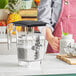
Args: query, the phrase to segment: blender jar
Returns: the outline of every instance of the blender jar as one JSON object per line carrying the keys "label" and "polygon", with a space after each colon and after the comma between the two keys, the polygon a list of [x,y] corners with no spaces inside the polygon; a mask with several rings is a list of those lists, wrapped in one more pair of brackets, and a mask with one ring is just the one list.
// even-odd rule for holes
{"label": "blender jar", "polygon": [[17,43],[17,47],[18,57],[19,65],[23,65],[23,63],[34,62],[38,61],[38,62],[42,60],[44,55],[46,51],[45,50],[45,35],[39,32],[40,33],[34,33],[36,32],[32,33],[34,32],[30,33],[32,32],[29,33],[25,33],[25,35],[26,36],[18,37],[17,41],[18,39]]}
{"label": "blender jar", "polygon": [[[33,63],[37,63],[35,64],[39,63],[39,65],[42,60],[46,52],[46,48],[47,46],[46,41],[47,43],[46,38],[46,29],[45,25],[46,23],[38,21],[17,21],[19,22],[14,22],[12,23],[16,25],[14,26],[22,26],[26,28],[26,30],[24,31],[18,32],[16,33],[17,45],[17,53],[19,65],[24,66],[29,66],[29,64]],[[41,32],[34,29],[34,27],[41,27],[43,30]]]}

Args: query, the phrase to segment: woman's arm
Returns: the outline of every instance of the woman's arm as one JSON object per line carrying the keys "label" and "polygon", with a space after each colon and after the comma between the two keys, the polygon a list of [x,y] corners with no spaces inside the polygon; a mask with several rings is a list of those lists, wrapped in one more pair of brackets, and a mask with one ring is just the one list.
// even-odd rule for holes
{"label": "woman's arm", "polygon": [[[37,17],[38,21],[42,21],[47,23],[46,26],[50,28],[51,28],[52,32],[54,31],[53,27],[51,25],[51,6],[52,0],[40,0],[40,2],[38,8],[37,7],[38,13]],[[41,30],[41,29],[40,28],[40,30]]]}
{"label": "woman's arm", "polygon": [[59,49],[59,42],[60,38],[53,36],[51,29],[47,27],[46,30],[46,38],[49,44],[51,45],[52,49],[58,51]]}
{"label": "woman's arm", "polygon": [[[38,7],[38,20],[41,21],[48,23],[46,25],[46,38],[48,42],[51,46],[53,49],[58,51],[59,49],[59,38],[58,37],[54,37],[52,33],[54,30],[52,26],[51,25],[52,16],[51,15],[52,13],[51,8],[52,0],[41,0],[41,1]],[[39,28],[41,31],[42,28],[43,27]]]}

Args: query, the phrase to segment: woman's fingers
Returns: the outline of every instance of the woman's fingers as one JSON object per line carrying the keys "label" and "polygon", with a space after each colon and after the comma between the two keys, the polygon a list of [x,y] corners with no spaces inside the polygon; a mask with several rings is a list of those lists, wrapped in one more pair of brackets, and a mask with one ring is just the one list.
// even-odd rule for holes
{"label": "woman's fingers", "polygon": [[58,37],[55,37],[54,41],[58,44],[59,44],[59,40]]}
{"label": "woman's fingers", "polygon": [[57,44],[55,44],[54,47],[56,50],[59,50],[59,45]]}
{"label": "woman's fingers", "polygon": [[57,50],[59,50],[57,46],[56,48],[54,45],[53,50],[59,51]]}
{"label": "woman's fingers", "polygon": [[59,44],[56,43],[54,44],[58,49],[59,45]]}
{"label": "woman's fingers", "polygon": [[51,45],[51,46],[53,49],[54,50],[58,50],[59,48],[59,44],[58,44],[55,42],[54,41]]}
{"label": "woman's fingers", "polygon": [[56,37],[53,37],[55,38],[51,38],[53,39],[49,41],[51,42],[49,42],[53,50],[59,51],[57,50],[59,50],[59,46],[60,38]]}
{"label": "woman's fingers", "polygon": [[54,37],[53,41],[52,48],[57,51],[59,50],[59,41],[58,37]]}

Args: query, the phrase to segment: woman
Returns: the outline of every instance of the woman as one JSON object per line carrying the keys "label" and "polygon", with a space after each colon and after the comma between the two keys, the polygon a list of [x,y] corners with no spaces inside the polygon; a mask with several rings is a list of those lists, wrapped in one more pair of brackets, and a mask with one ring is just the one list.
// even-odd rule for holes
{"label": "woman", "polygon": [[46,33],[46,37],[48,41],[49,45],[48,43],[47,52],[48,53],[54,53],[59,52],[59,42],[61,35],[61,22],[63,26],[63,30],[66,34],[67,31],[69,34],[73,34],[73,37],[75,40],[76,43],[76,0],[41,0],[39,5],[38,8],[38,20],[41,21],[48,23],[46,24],[47,26]]}

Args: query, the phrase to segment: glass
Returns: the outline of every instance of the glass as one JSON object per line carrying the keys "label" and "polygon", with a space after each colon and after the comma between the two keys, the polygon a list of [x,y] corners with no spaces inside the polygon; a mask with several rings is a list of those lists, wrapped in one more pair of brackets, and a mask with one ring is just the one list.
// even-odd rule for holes
{"label": "glass", "polygon": [[22,0],[21,3],[22,1],[21,5],[21,9],[31,9],[33,0]]}

